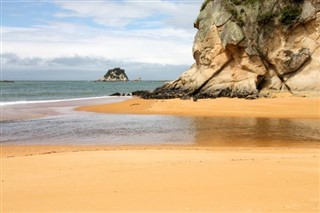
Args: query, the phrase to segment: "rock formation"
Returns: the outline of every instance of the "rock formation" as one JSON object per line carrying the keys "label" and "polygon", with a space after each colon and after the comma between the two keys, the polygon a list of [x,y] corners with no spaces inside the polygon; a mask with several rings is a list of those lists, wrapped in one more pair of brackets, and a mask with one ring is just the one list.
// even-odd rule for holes
{"label": "rock formation", "polygon": [[229,97],[254,98],[267,91],[288,91],[294,93],[305,91],[315,91],[319,93],[320,87],[320,0],[206,0],[203,4],[199,15],[194,24],[198,31],[195,37],[193,48],[194,64],[176,80],[168,83],[149,94],[143,98],[204,98]]}
{"label": "rock formation", "polygon": [[125,75],[125,70],[120,68],[109,69],[108,72],[102,78],[97,81],[100,82],[107,82],[124,81],[129,81],[129,80],[126,74]]}

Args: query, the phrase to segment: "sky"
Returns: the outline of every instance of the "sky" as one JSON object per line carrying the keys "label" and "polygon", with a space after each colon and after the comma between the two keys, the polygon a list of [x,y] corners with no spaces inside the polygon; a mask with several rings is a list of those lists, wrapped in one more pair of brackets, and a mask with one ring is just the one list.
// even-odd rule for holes
{"label": "sky", "polygon": [[176,78],[193,64],[192,49],[193,40],[197,30],[193,28],[193,23],[197,16],[203,0],[93,0],[89,1],[79,0],[1,0],[1,61],[2,69],[1,80],[94,80],[100,78],[110,69],[116,67],[124,68],[129,78],[133,80],[140,77],[144,80],[170,80]]}

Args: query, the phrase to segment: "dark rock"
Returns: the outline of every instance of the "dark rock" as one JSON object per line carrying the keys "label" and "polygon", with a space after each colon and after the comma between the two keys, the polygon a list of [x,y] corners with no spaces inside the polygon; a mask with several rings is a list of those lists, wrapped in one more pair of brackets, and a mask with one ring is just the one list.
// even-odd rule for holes
{"label": "dark rock", "polygon": [[250,100],[258,99],[259,98],[259,94],[251,94],[253,95],[249,95],[244,98]]}
{"label": "dark rock", "polygon": [[151,93],[149,91],[145,90],[138,90],[140,91],[136,91],[132,92],[132,96],[136,96],[141,97],[147,96]]}
{"label": "dark rock", "polygon": [[183,96],[179,99],[184,100],[190,100],[192,97],[188,95],[181,95]]}
{"label": "dark rock", "polygon": [[198,99],[198,98],[194,96],[193,98],[192,98],[195,103]]}
{"label": "dark rock", "polygon": [[121,94],[117,92],[117,93],[112,94],[109,96],[121,96]]}

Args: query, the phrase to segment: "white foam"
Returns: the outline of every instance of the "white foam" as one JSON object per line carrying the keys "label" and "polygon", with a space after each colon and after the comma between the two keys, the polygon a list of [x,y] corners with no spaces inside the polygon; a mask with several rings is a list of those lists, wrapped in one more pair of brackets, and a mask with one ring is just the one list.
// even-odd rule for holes
{"label": "white foam", "polygon": [[[90,100],[103,99],[107,99],[118,98],[115,96],[99,96],[101,97],[96,97],[78,98],[68,99],[50,100],[45,100],[27,101],[22,101],[4,102],[0,102],[0,106],[18,105],[25,104],[30,104],[47,103],[65,102],[72,101],[79,101]],[[121,96],[122,98],[126,97],[129,98],[126,96]]]}

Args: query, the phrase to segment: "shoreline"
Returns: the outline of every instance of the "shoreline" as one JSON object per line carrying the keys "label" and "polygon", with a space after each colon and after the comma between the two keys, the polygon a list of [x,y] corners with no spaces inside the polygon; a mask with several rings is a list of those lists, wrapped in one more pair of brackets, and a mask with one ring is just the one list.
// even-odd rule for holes
{"label": "shoreline", "polygon": [[78,98],[71,99],[51,100],[29,101],[24,102],[20,102],[20,104],[12,104],[4,105],[0,106],[2,110],[2,114],[0,120],[1,121],[14,121],[34,119],[43,118],[50,116],[63,115],[65,109],[69,115],[71,110],[72,112],[74,107],[76,107],[85,105],[90,104],[98,104],[116,102],[130,99],[132,97],[121,97],[103,96],[100,97]]}
{"label": "shoreline", "polygon": [[272,151],[276,150],[289,151],[320,151],[320,145],[315,143],[306,142],[308,146],[301,145],[287,146],[264,146],[258,147],[247,145],[249,146],[236,146],[232,145],[228,146],[203,146],[195,144],[181,144],[177,145],[173,144],[146,145],[45,145],[47,144],[41,145],[38,144],[34,145],[9,145],[1,144],[1,154],[0,159],[8,158],[23,157],[42,155],[46,155],[64,153],[91,152],[100,151],[110,152],[108,151],[122,151],[129,150],[133,151],[150,150],[157,150],[161,151],[172,150],[180,151],[178,150],[191,151],[211,151],[215,152],[222,151],[237,151],[239,152],[251,150],[258,151]]}
{"label": "shoreline", "polygon": [[304,97],[280,97],[278,98],[262,98],[254,100],[247,100],[235,98],[201,99],[196,102],[189,100],[172,99],[166,100],[146,100],[139,98],[135,98],[121,102],[116,103],[86,106],[77,107],[75,111],[86,111],[98,113],[134,114],[149,114],[164,115],[187,116],[225,117],[237,117],[244,118],[248,117],[265,118],[279,118],[302,119],[320,119],[320,97],[312,97],[308,98]]}

